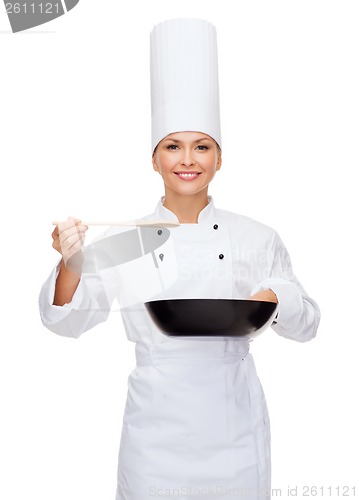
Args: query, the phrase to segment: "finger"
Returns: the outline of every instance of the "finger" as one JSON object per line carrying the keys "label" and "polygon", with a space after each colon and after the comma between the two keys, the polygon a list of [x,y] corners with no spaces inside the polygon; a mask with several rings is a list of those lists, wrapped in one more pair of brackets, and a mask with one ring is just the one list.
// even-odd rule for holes
{"label": "finger", "polygon": [[81,223],[82,219],[77,218],[70,216],[69,215],[68,220],[71,219],[77,224]]}
{"label": "finger", "polygon": [[66,229],[66,228],[75,226],[77,223],[81,223],[81,219],[75,218],[71,216],[68,216],[67,220],[62,221],[58,221],[56,222],[58,227],[60,228],[60,230]]}
{"label": "finger", "polygon": [[67,259],[69,258],[76,253],[80,252],[80,251],[82,248],[83,241],[79,240],[77,240],[70,243],[69,244],[64,252],[64,254],[66,254]]}
{"label": "finger", "polygon": [[77,227],[71,228],[61,233],[59,239],[60,243],[66,245],[80,239],[82,240],[86,238],[85,237],[87,229],[83,228],[84,229],[81,229],[82,225]]}
{"label": "finger", "polygon": [[83,224],[77,224],[74,222],[70,221],[66,221],[66,222],[58,224],[58,233],[60,237],[63,233],[66,238],[67,233],[69,234],[73,234],[77,232],[83,232],[87,231],[88,227],[87,225]]}
{"label": "finger", "polygon": [[60,234],[70,228],[75,227],[75,224],[73,220],[69,219],[65,220],[67,221],[60,221],[57,223],[58,233]]}
{"label": "finger", "polygon": [[67,238],[64,242],[60,242],[61,249],[65,252],[68,253],[72,253],[73,249],[73,246],[76,245],[82,247],[83,244],[85,239],[85,235],[81,236],[74,235],[74,236]]}
{"label": "finger", "polygon": [[76,228],[75,231],[69,229],[65,235],[64,233],[60,239],[60,242],[61,248],[67,252],[71,250],[72,246],[78,242],[83,243],[85,239],[85,234],[84,232],[76,231]]}

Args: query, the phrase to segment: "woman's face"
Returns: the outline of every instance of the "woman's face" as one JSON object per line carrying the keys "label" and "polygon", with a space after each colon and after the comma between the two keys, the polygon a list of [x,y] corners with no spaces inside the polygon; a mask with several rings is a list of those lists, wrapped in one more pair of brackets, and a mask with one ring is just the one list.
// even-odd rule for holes
{"label": "woman's face", "polygon": [[166,193],[173,191],[179,194],[195,194],[207,188],[209,184],[221,166],[221,155],[216,142],[209,136],[200,132],[178,132],[167,135],[164,139],[160,141],[153,155],[152,161],[154,170],[159,172],[163,179],[165,186]]}

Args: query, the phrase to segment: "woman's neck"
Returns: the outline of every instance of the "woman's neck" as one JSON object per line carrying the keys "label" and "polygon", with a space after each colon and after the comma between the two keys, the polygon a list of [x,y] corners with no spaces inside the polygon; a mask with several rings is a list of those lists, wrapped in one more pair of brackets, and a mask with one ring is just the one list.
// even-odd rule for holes
{"label": "woman's neck", "polygon": [[166,191],[163,206],[173,212],[177,217],[180,223],[198,223],[198,218],[199,214],[208,204],[208,196],[206,191],[192,195],[182,195],[177,193],[167,192]]}

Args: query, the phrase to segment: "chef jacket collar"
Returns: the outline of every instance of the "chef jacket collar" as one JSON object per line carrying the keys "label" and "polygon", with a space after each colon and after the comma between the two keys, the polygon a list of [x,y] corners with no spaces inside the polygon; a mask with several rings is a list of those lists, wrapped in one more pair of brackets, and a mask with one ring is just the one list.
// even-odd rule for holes
{"label": "chef jacket collar", "polygon": [[[155,212],[155,217],[160,219],[171,220],[176,221],[174,222],[179,222],[178,218],[175,213],[170,210],[163,205],[165,197],[163,195],[157,205]],[[198,223],[201,223],[214,217],[215,217],[215,209],[212,196],[208,195],[208,203],[201,211],[198,216]]]}

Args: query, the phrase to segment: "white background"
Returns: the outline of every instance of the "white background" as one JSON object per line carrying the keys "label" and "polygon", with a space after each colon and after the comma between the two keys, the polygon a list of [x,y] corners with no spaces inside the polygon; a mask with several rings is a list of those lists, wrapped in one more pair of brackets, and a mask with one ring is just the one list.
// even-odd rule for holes
{"label": "white background", "polygon": [[359,100],[358,95],[359,6],[357,1],[304,0],[242,1],[183,0],[179,2],[137,0],[132,2],[82,0],[76,8],[53,22],[13,35],[4,10],[0,6],[0,37],[1,281],[0,410],[1,497],[5,500],[115,500],[117,460],[128,375],[135,365],[134,345],[127,340],[119,313],[112,314],[108,321],[75,340],[54,335],[41,325],[37,302],[40,287],[59,258],[51,246],[52,219],[72,215],[82,218],[136,218],[152,212],[163,190],[160,176],[152,170],[150,142],[149,34],[154,24],[171,17],[201,17],[216,24],[218,39],[224,164],[209,188],[217,207],[251,216],[277,229],[287,247],[297,276],[322,309],[322,319],[316,340],[303,344],[279,337],[271,329],[255,340],[251,346],[270,410],[272,434],[272,485],[284,499],[289,485],[295,498],[306,498],[304,486],[315,486],[319,497],[344,497],[344,486],[359,488],[357,462],[359,413],[357,404],[358,357],[357,294],[358,273],[357,220],[357,184],[353,176],[358,167]]}

